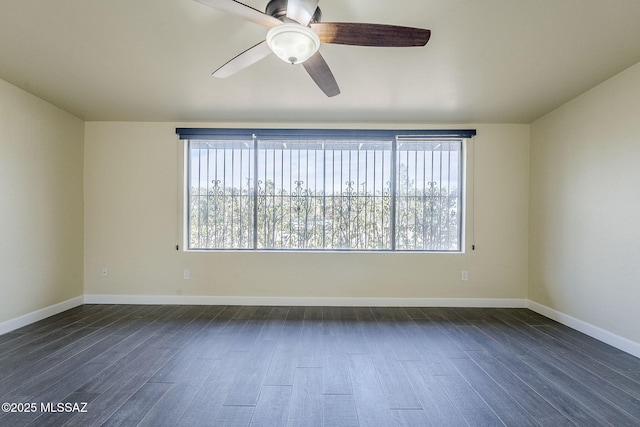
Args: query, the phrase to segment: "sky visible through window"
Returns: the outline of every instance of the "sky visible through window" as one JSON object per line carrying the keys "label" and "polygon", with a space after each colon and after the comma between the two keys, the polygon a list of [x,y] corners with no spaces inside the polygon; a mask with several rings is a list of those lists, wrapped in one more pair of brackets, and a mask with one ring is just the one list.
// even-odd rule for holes
{"label": "sky visible through window", "polygon": [[[295,181],[303,181],[309,188],[324,188],[328,193],[342,192],[347,181],[360,184],[357,188],[371,192],[380,191],[390,178],[391,164],[391,142],[352,142],[312,143],[296,141],[268,141],[264,142],[258,141],[258,179],[276,181],[281,188],[289,192],[295,187]],[[253,141],[231,142],[200,141],[192,143],[190,164],[200,164],[198,168],[191,167],[191,185],[198,183],[200,187],[209,187],[214,180],[238,188],[247,188],[253,185],[254,162],[253,155]],[[405,183],[410,182],[416,189],[427,188],[429,182],[447,182],[450,188],[459,188],[460,149],[450,141],[435,142],[398,142],[396,151],[401,171],[406,170],[407,175]]]}

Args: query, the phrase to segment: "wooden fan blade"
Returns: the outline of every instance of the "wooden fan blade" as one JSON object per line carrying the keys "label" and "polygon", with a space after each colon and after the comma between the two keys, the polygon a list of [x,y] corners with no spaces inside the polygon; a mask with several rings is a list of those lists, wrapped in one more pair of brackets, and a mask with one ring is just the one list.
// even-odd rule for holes
{"label": "wooden fan blade", "polygon": [[307,26],[311,20],[318,6],[319,0],[288,0],[287,7],[287,17],[298,22],[299,23],[304,26]]}
{"label": "wooden fan blade", "polygon": [[246,50],[235,57],[216,70],[212,75],[219,78],[226,78],[259,61],[272,53],[272,52],[265,40]]}
{"label": "wooden fan blade", "polygon": [[270,28],[282,24],[282,21],[279,20],[256,9],[234,0],[195,0],[195,1],[219,10],[238,16],[255,23]]}
{"label": "wooden fan blade", "polygon": [[360,23],[330,23],[315,23],[311,24],[311,28],[318,34],[321,42],[326,43],[350,45],[362,46],[385,47],[400,47],[423,46],[429,41],[431,30],[416,28],[391,25]]}
{"label": "wooden fan blade", "polygon": [[308,73],[321,90],[330,98],[339,94],[340,90],[334,77],[330,69],[324,59],[318,51],[316,54],[302,64]]}

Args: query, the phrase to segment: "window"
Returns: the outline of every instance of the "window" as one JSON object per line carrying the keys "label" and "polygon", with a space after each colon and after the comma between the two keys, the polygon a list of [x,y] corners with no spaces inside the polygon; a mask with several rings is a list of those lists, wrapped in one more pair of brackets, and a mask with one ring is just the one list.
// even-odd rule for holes
{"label": "window", "polygon": [[461,251],[463,222],[463,140],[474,135],[475,131],[391,131],[176,129],[181,138],[187,141],[187,199],[186,243],[189,250],[315,250],[400,251]]}

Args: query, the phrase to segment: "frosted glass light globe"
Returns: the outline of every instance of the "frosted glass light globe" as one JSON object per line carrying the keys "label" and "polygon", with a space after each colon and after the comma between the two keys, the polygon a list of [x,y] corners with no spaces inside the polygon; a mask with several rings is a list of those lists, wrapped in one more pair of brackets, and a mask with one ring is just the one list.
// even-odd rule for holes
{"label": "frosted glass light globe", "polygon": [[293,23],[286,23],[269,29],[266,38],[266,42],[271,49],[280,59],[291,64],[299,64],[304,62],[316,53],[320,46],[320,41],[318,35],[308,27]]}

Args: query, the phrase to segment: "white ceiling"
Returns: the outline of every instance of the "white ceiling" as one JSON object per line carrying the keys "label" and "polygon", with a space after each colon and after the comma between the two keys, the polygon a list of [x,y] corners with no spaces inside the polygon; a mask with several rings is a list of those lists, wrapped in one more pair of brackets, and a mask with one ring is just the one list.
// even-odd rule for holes
{"label": "white ceiling", "polygon": [[[432,38],[423,48],[375,48],[323,45],[320,50],[333,71],[343,93],[328,99],[314,84],[301,66],[286,65],[273,55],[228,79],[213,78],[211,72],[245,49],[264,39],[267,29],[189,0],[0,0],[0,78],[89,121],[166,121],[319,122],[416,122],[420,123],[465,122],[528,123],[630,66],[640,61],[640,0],[320,0],[324,21],[367,22],[431,28]],[[246,4],[263,11],[267,0],[245,0]]]}

